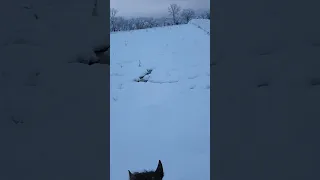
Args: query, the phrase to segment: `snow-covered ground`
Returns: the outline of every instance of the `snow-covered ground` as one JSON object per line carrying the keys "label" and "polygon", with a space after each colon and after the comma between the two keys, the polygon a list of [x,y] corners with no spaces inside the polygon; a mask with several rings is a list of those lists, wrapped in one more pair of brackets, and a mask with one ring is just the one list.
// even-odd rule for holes
{"label": "snow-covered ground", "polygon": [[[110,38],[111,48],[110,82],[111,126],[110,130],[111,162],[111,180],[128,179],[128,171],[140,171],[146,169],[155,169],[159,160],[162,160],[166,180],[209,180],[210,176],[210,55],[210,37],[207,32],[195,25],[190,24],[125,32],[112,33]],[[209,27],[209,21],[204,22],[200,20],[204,27]]]}
{"label": "snow-covered ground", "polygon": [[192,24],[208,33],[209,35],[210,33],[210,20],[206,19],[193,19],[189,21],[189,24]]}
{"label": "snow-covered ground", "polygon": [[[93,0],[73,1],[59,1],[39,0],[28,1],[17,0],[13,1],[5,1],[0,3],[0,62],[0,180],[19,180],[28,179],[37,180],[44,179],[48,180],[67,179],[107,179],[108,157],[107,127],[109,115],[107,111],[109,107],[108,90],[109,69],[107,65],[97,64],[90,66],[83,64],[75,63],[77,57],[93,56],[92,47],[100,45],[109,41],[109,27],[104,27],[109,18],[104,12],[100,11],[100,16],[92,17]],[[101,1],[101,7],[108,5]]]}

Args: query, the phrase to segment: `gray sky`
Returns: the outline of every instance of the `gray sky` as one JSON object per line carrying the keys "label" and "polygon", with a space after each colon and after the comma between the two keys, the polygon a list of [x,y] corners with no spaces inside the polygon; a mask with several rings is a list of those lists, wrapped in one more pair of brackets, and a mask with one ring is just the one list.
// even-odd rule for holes
{"label": "gray sky", "polygon": [[119,11],[117,15],[120,16],[164,16],[168,14],[168,8],[170,4],[175,3],[182,7],[183,8],[191,8],[196,10],[201,9],[209,9],[210,7],[210,0],[110,0],[110,7],[113,8],[117,9]]}

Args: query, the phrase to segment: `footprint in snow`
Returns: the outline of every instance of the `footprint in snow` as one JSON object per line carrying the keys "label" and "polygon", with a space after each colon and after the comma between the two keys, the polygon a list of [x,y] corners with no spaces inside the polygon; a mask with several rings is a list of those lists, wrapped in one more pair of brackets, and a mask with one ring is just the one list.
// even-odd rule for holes
{"label": "footprint in snow", "polygon": [[191,89],[195,89],[196,85],[192,85],[188,88]]}
{"label": "footprint in snow", "polygon": [[113,97],[113,101],[117,101],[118,99],[118,97]]}
{"label": "footprint in snow", "polygon": [[196,75],[188,77],[188,79],[194,79],[198,77],[198,75]]}
{"label": "footprint in snow", "polygon": [[118,90],[119,88],[120,90],[124,88],[123,85],[124,84],[119,84],[118,86]]}

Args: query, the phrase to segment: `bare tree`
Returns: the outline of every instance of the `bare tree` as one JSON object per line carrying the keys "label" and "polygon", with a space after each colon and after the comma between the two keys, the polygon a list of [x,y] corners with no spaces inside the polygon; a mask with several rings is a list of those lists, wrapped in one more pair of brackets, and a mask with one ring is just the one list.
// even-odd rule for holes
{"label": "bare tree", "polygon": [[114,18],[118,12],[119,11],[113,8],[111,8],[110,11],[110,18]]}
{"label": "bare tree", "polygon": [[181,10],[181,8],[176,4],[170,4],[169,8],[168,6],[168,11],[170,15],[171,15],[173,19],[173,23],[176,24],[177,24],[177,18]]}
{"label": "bare tree", "polygon": [[195,14],[194,10],[190,9],[183,9],[181,13],[181,17],[188,22],[193,18],[194,18]]}
{"label": "bare tree", "polygon": [[210,10],[208,10],[207,12],[206,10],[206,15],[207,19],[211,20],[210,19]]}
{"label": "bare tree", "polygon": [[111,8],[110,11],[110,21],[111,31],[115,31],[116,27],[116,15],[118,12],[119,11],[113,8]]}
{"label": "bare tree", "polygon": [[127,29],[127,27],[126,27],[128,23],[127,24],[127,20],[126,20],[122,17],[115,17],[114,25],[115,23],[115,25],[113,29],[115,31],[123,31]]}
{"label": "bare tree", "polygon": [[200,17],[203,19],[210,19],[210,10],[208,10],[200,14]]}

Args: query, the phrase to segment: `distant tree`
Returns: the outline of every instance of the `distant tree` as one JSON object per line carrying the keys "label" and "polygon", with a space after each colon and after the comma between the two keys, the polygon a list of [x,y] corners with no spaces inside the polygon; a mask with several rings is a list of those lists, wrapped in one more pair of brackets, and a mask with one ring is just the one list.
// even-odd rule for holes
{"label": "distant tree", "polygon": [[145,27],[145,21],[144,20],[140,18],[136,18],[134,22],[135,25],[135,29],[144,29]]}
{"label": "distant tree", "polygon": [[171,15],[173,19],[173,23],[176,24],[178,23],[177,18],[181,10],[181,8],[176,4],[170,4],[169,8],[168,6],[168,11],[170,15]]}
{"label": "distant tree", "polygon": [[111,8],[110,11],[110,17],[112,18],[113,17],[114,18],[118,12],[119,11],[113,8]]}
{"label": "distant tree", "polygon": [[182,19],[183,19],[187,22],[188,22],[193,18],[195,17],[195,13],[194,10],[190,9],[183,9],[181,13],[181,15]]}
{"label": "distant tree", "polygon": [[205,15],[206,13],[206,18],[210,20],[210,10],[206,11]]}
{"label": "distant tree", "polygon": [[208,10],[200,14],[200,18],[205,19],[210,19],[210,10]]}
{"label": "distant tree", "polygon": [[123,31],[127,30],[127,20],[126,20],[122,17],[115,17],[114,23],[114,27],[113,30],[116,31]]}
{"label": "distant tree", "polygon": [[110,11],[110,27],[111,31],[116,31],[116,15],[118,12],[119,11],[113,8],[111,8]]}

